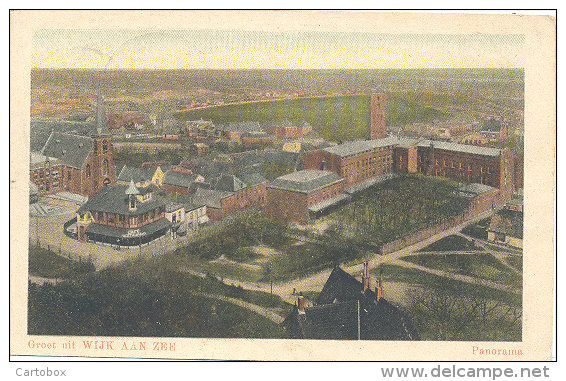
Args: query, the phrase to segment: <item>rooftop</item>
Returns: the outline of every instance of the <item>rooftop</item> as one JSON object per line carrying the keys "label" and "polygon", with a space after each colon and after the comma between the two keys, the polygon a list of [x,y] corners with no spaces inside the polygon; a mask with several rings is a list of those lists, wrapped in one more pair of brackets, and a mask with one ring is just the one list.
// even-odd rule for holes
{"label": "rooftop", "polygon": [[346,157],[374,150],[380,148],[398,145],[410,145],[416,140],[412,138],[396,137],[386,137],[388,138],[373,140],[361,140],[351,141],[322,149],[329,153],[342,157]]}
{"label": "rooftop", "polygon": [[465,153],[487,156],[498,157],[501,155],[501,150],[497,148],[485,147],[469,145],[443,141],[423,140],[416,145],[419,147],[431,147],[431,146],[435,149]]}
{"label": "rooftop", "polygon": [[293,172],[283,176],[279,177],[272,181],[269,187],[274,188],[278,188],[301,192],[304,193],[310,193],[320,188],[343,180],[340,176],[333,172],[316,170],[300,170],[302,171]]}

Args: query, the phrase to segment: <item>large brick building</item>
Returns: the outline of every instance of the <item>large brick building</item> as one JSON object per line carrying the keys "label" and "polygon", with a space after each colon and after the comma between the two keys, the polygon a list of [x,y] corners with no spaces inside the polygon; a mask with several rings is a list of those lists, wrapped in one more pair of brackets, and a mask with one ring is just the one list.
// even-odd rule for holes
{"label": "large brick building", "polygon": [[259,173],[253,173],[239,177],[232,175],[222,175],[211,181],[211,189],[197,188],[192,198],[194,204],[205,205],[207,214],[211,221],[219,221],[227,215],[237,211],[242,211],[256,207],[264,210],[266,203],[266,189],[269,181]]}
{"label": "large brick building", "polygon": [[441,176],[469,183],[477,183],[501,189],[510,198],[515,187],[515,158],[510,149],[506,149],[472,146],[447,142],[408,138],[389,137],[384,139],[348,142],[305,154],[305,168],[332,171],[345,179],[347,186],[358,184],[381,175],[393,172],[402,173],[420,173],[435,176]]}
{"label": "large brick building", "polygon": [[111,138],[103,99],[99,89],[97,104],[96,119],[89,136],[52,131],[40,153],[32,153],[30,160],[30,180],[37,185],[41,194],[46,194],[64,191],[78,194],[90,197],[100,191],[104,185],[114,185],[116,177]]}
{"label": "large brick building", "polygon": [[267,187],[267,211],[270,218],[279,223],[284,224],[291,222],[302,224],[307,224],[311,219],[321,213],[346,201],[349,197],[343,193],[345,182],[340,176],[333,172],[318,170],[303,170],[279,177],[271,182]]}

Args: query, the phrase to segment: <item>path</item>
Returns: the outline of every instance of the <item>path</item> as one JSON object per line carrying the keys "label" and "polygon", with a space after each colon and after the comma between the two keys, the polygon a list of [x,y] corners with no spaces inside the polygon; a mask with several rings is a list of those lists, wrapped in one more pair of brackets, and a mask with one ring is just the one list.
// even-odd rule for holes
{"label": "path", "polygon": [[215,299],[226,302],[245,308],[265,317],[270,320],[278,324],[282,323],[285,320],[281,316],[275,313],[271,310],[267,308],[256,305],[242,300],[220,295],[203,293],[199,292],[193,292],[194,295],[202,296]]}

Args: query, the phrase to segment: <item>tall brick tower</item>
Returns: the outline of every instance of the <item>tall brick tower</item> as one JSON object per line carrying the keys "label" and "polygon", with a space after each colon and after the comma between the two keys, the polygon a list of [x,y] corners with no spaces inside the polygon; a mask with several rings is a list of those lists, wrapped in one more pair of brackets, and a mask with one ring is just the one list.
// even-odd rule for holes
{"label": "tall brick tower", "polygon": [[97,193],[104,185],[115,185],[115,167],[113,157],[113,149],[111,139],[111,134],[108,128],[108,124],[104,101],[99,85],[97,101],[96,119],[94,127],[91,133],[93,141],[93,149],[91,153],[92,157],[92,189],[91,194]]}
{"label": "tall brick tower", "polygon": [[371,91],[370,98],[370,137],[372,140],[385,138],[387,134],[386,123],[386,102],[387,98],[384,90],[380,88],[376,88]]}

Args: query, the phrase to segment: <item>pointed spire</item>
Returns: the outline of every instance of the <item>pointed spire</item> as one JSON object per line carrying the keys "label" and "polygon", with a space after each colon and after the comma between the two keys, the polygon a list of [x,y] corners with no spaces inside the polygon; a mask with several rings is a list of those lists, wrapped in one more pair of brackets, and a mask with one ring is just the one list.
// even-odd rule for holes
{"label": "pointed spire", "polygon": [[106,136],[111,134],[108,128],[108,124],[105,106],[104,99],[102,95],[100,81],[98,87],[97,99],[96,114],[95,128],[92,132],[92,136]]}

